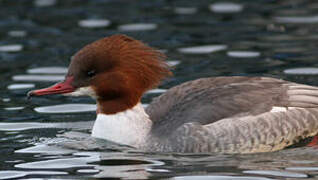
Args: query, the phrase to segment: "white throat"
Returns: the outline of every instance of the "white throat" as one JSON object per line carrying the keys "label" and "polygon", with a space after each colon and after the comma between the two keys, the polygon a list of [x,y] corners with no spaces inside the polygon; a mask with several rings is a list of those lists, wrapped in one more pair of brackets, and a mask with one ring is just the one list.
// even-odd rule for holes
{"label": "white throat", "polygon": [[140,102],[132,108],[125,111],[110,115],[104,114],[98,114],[92,131],[92,136],[97,138],[106,139],[118,143],[128,145],[135,147],[139,147],[144,143],[151,128],[152,123],[141,104]]}

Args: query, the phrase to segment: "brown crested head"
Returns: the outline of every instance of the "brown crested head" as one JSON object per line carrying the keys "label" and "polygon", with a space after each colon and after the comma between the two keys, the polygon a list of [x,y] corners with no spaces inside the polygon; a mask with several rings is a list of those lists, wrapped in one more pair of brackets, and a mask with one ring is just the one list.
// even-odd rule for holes
{"label": "brown crested head", "polygon": [[[65,81],[62,83],[69,82],[76,95],[81,94],[91,95],[96,98],[98,105],[98,110],[100,113],[111,114],[123,111],[131,108],[139,102],[142,95],[145,91],[154,87],[157,86],[162,79],[171,74],[168,66],[165,61],[165,55],[139,41],[124,35],[114,35],[96,41],[86,46],[76,53],[72,58]],[[36,94],[36,91],[32,91],[30,95],[43,95],[41,94]],[[40,92],[44,94],[58,94],[56,93],[48,93]],[[76,91],[82,91],[79,93]]]}

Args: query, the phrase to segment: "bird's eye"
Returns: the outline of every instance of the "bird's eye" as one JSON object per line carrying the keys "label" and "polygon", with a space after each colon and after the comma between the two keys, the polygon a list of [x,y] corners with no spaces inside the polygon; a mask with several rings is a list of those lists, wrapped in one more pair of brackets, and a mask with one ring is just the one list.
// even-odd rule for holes
{"label": "bird's eye", "polygon": [[96,75],[96,74],[95,70],[90,70],[92,71],[88,71],[87,74],[88,77],[92,77]]}

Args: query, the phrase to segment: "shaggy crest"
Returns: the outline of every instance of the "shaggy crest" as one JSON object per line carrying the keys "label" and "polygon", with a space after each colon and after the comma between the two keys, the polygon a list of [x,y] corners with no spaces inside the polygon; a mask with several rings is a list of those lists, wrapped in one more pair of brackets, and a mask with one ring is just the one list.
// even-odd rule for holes
{"label": "shaggy crest", "polygon": [[[138,103],[143,93],[149,89],[153,88],[159,84],[160,80],[172,74],[169,69],[169,67],[165,61],[165,55],[139,41],[124,35],[114,35],[96,41],[86,46],[76,53],[72,59],[69,69],[68,76],[74,76],[74,86],[77,87],[91,86],[96,92],[98,98],[97,100],[99,104],[104,103],[103,107],[107,107],[106,102],[110,104],[112,99],[116,99],[116,105],[112,104],[112,106],[120,105],[121,107],[116,108],[112,112],[119,111],[116,109],[122,109],[122,105],[125,104],[125,108],[129,108],[132,107]],[[92,72],[96,74],[96,76],[90,79],[84,78],[87,74]],[[122,97],[122,103],[119,102]]]}

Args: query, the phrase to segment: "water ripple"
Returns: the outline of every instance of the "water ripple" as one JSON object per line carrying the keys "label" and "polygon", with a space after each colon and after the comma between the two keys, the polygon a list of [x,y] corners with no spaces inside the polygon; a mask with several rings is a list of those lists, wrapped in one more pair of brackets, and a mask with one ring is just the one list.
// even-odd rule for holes
{"label": "water ripple", "polygon": [[275,179],[261,177],[257,177],[241,176],[222,176],[214,175],[211,175],[207,176],[178,176],[170,179],[177,180],[273,180]]}
{"label": "water ripple", "polygon": [[35,86],[35,84],[12,84],[6,87],[10,90],[23,89],[28,89],[36,87]]}
{"label": "water ripple", "polygon": [[221,2],[219,3],[215,3],[210,5],[210,9],[212,12],[219,13],[237,13],[242,11],[243,9],[243,5],[229,2]]}
{"label": "water ripple", "polygon": [[309,16],[307,17],[277,17],[273,18],[276,19],[274,20],[280,23],[306,23],[304,24],[308,23],[309,24],[314,23],[318,23],[318,16]]}
{"label": "water ripple", "polygon": [[227,49],[227,46],[225,45],[205,45],[201,46],[197,46],[191,47],[179,48],[178,51],[185,54],[207,54],[215,52],[220,51]]}
{"label": "water ripple", "polygon": [[144,31],[153,30],[157,28],[157,24],[151,24],[141,23],[137,23],[135,24],[130,24],[120,25],[118,28],[119,31]]}
{"label": "water ripple", "polygon": [[260,52],[244,51],[231,51],[227,52],[227,55],[231,57],[240,58],[253,58],[258,57],[260,56]]}
{"label": "water ripple", "polygon": [[34,3],[35,6],[40,7],[45,7],[52,6],[56,4],[56,0],[35,0]]}
{"label": "water ripple", "polygon": [[59,159],[47,160],[39,161],[35,162],[25,163],[16,164],[15,166],[16,168],[31,169],[62,169],[71,168],[90,167],[94,167],[94,165],[87,164],[90,163],[95,162],[100,160],[99,156],[97,155],[95,156],[87,157],[69,158]]}
{"label": "water ripple", "polygon": [[175,13],[178,14],[187,15],[191,14],[195,14],[197,12],[197,8],[193,7],[176,7],[174,10]]}
{"label": "water ripple", "polygon": [[103,28],[108,26],[112,23],[108,20],[104,19],[85,19],[87,20],[82,20],[78,22],[78,24],[80,27],[91,28]]}
{"label": "water ripple", "polygon": [[60,105],[45,106],[39,107],[34,108],[35,111],[41,113],[76,113],[87,112],[96,111],[97,108],[95,104],[62,104]]}
{"label": "water ripple", "polygon": [[13,31],[9,31],[8,34],[9,36],[14,37],[25,37],[27,34],[27,32],[22,30],[15,30]]}
{"label": "water ripple", "polygon": [[66,74],[68,70],[67,67],[37,67],[39,68],[35,68],[29,69],[28,68],[27,73],[34,74]]}
{"label": "water ripple", "polygon": [[266,170],[246,170],[248,171],[243,171],[243,173],[249,174],[266,175],[275,176],[291,178],[307,178],[308,176],[309,175],[301,173],[297,173],[285,171],[280,170],[282,171]]}
{"label": "water ripple", "polygon": [[318,73],[318,68],[306,67],[302,67],[304,68],[293,68],[284,70],[285,75],[286,74],[295,75],[317,75]]}
{"label": "water ripple", "polygon": [[15,75],[11,78],[15,81],[22,81],[35,82],[39,81],[37,82],[55,82],[64,80],[64,75]]}
{"label": "water ripple", "polygon": [[10,170],[6,171],[0,171],[0,179],[8,179],[19,178],[24,177],[30,175],[64,175],[68,174],[67,172],[55,171],[19,171]]}
{"label": "water ripple", "polygon": [[19,44],[12,44],[10,45],[1,45],[0,48],[0,52],[17,52],[22,50],[23,48],[23,46]]}

